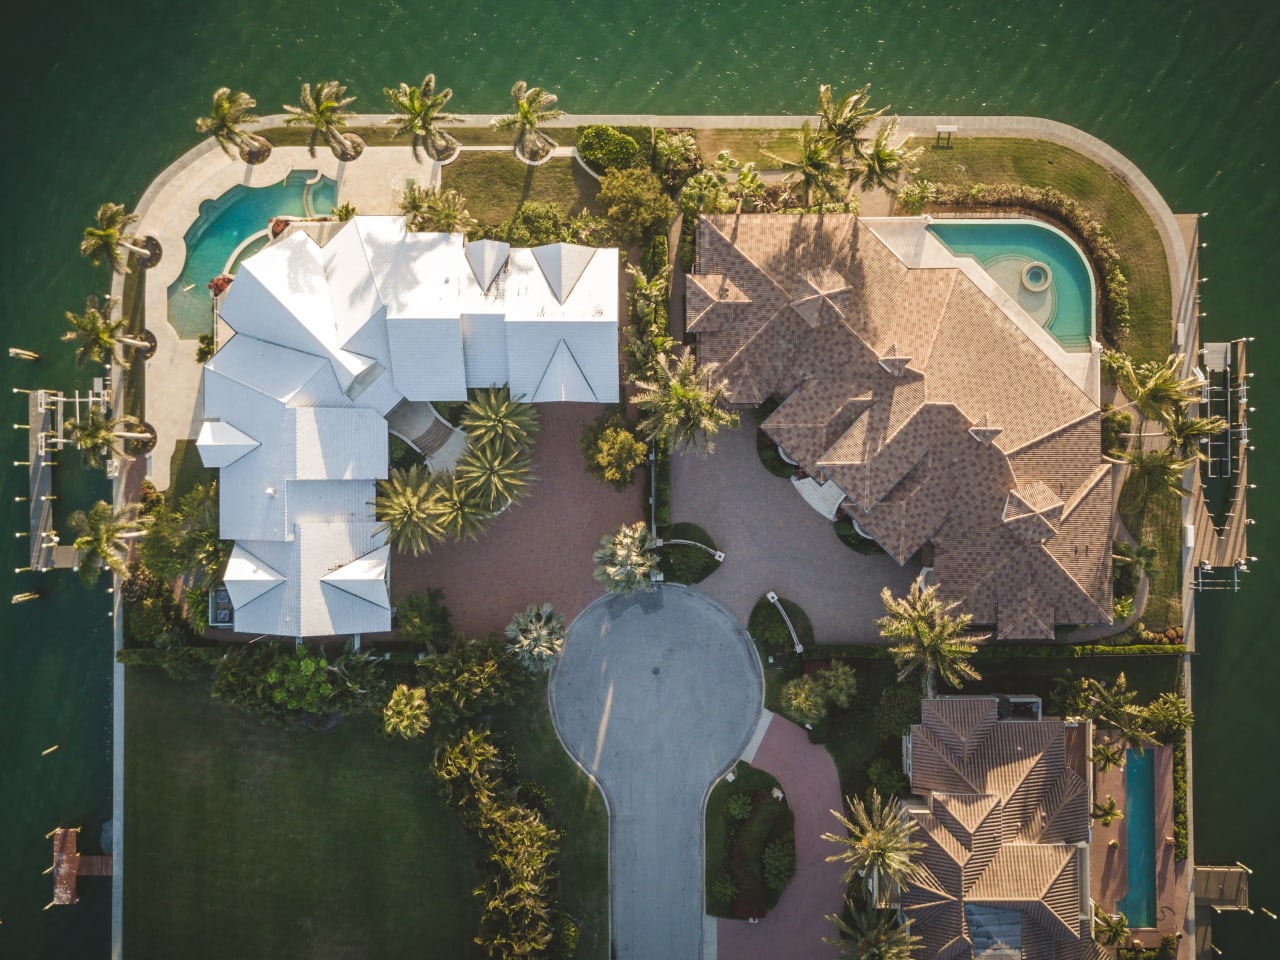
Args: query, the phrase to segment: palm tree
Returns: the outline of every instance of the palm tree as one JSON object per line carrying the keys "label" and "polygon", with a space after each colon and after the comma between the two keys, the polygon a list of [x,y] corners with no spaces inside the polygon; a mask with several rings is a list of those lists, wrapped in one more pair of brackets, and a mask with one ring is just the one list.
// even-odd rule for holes
{"label": "palm tree", "polygon": [[911,839],[918,825],[902,808],[894,797],[883,799],[873,786],[869,795],[869,806],[857,797],[845,799],[851,816],[847,817],[839,811],[831,810],[832,814],[846,830],[845,834],[823,833],[823,839],[842,846],[840,852],[827,857],[826,862],[842,862],[848,865],[843,880],[848,885],[856,875],[864,879],[871,905],[883,906],[891,900],[893,894],[912,874],[911,855],[925,849],[923,843]]}
{"label": "palm tree", "polygon": [[815,192],[823,202],[841,198],[839,185],[843,177],[839,159],[839,150],[834,142],[828,135],[814,130],[810,122],[806,120],[801,127],[799,144],[800,156],[798,160],[787,160],[766,151],[765,155],[778,164],[787,172],[786,182],[799,180],[804,190],[804,204],[807,209],[813,207]]}
{"label": "palm tree", "polygon": [[1153,361],[1135,365],[1127,355],[1108,350],[1106,367],[1115,375],[1117,383],[1143,417],[1168,425],[1173,422],[1177,413],[1201,399],[1201,383],[1194,377],[1183,378],[1179,374],[1183,359],[1181,355],[1170,355],[1163,364]]}
{"label": "palm tree", "polygon": [[123,205],[108,202],[101,205],[96,214],[94,225],[84,229],[80,252],[96,267],[106,260],[117,273],[128,273],[127,259],[121,250],[134,253],[145,270],[159,261],[159,243],[153,238],[140,236],[126,232],[126,228],[137,222],[141,218],[135,213],[126,213]]}
{"label": "palm tree", "polygon": [[1162,693],[1145,708],[1144,713],[1146,721],[1153,735],[1163,742],[1169,742],[1176,736],[1190,729],[1194,723],[1194,716],[1181,695],[1177,693],[1167,691]]}
{"label": "palm tree", "polygon": [[1140,513],[1157,489],[1166,488],[1174,491],[1180,496],[1188,496],[1189,492],[1183,486],[1183,477],[1187,469],[1198,463],[1195,457],[1182,458],[1173,447],[1146,452],[1140,448],[1120,454],[1121,459],[1130,465],[1130,471],[1122,489],[1118,504],[1120,511],[1131,516]]}
{"label": "palm tree", "polygon": [[1107,914],[1100,905],[1095,905],[1095,917],[1097,925],[1097,939],[1109,946],[1116,946],[1124,944],[1129,938],[1131,933],[1127,918],[1123,913]]}
{"label": "palm tree", "polygon": [[1100,772],[1105,772],[1113,768],[1123,768],[1125,761],[1125,747],[1123,743],[1117,743],[1106,738],[1095,743],[1092,750],[1091,759]]}
{"label": "palm tree", "polygon": [[90,361],[107,365],[114,359],[119,361],[122,366],[129,366],[118,353],[118,347],[122,345],[141,350],[150,350],[152,346],[150,342],[126,335],[127,321],[122,318],[112,320],[110,315],[119,303],[117,299],[108,297],[103,304],[95,294],[86,299],[85,312],[79,315],[67,310],[64,316],[73,329],[62,335],[61,340],[65,342],[78,341],[76,360],[78,368]]}
{"label": "palm tree", "polygon": [[425,687],[410,688],[407,684],[401,683],[395,687],[383,711],[384,731],[389,735],[395,735],[407,739],[413,739],[422,735],[430,725],[430,720]]}
{"label": "palm tree", "polygon": [[922,147],[908,149],[909,136],[895,147],[892,142],[897,132],[899,120],[894,117],[881,124],[872,143],[864,148],[859,159],[860,170],[859,175],[860,187],[864,190],[878,188],[895,194],[901,183],[903,175],[909,172],[911,163],[924,151]]}
{"label": "palm tree", "polygon": [[979,680],[982,675],[967,661],[977,650],[975,642],[983,638],[964,635],[972,620],[972,615],[950,616],[959,603],[944,604],[937,596],[937,584],[921,590],[918,580],[912,584],[906,596],[896,599],[886,587],[880,596],[888,614],[876,621],[882,636],[902,642],[888,649],[899,669],[898,678],[900,682],[917,669],[921,669],[923,690],[926,697],[936,697],[936,678],[940,676],[949,686],[960,688],[964,679]]}
{"label": "palm tree", "polygon": [[534,406],[519,399],[512,399],[507,386],[477,390],[464,408],[461,424],[472,444],[494,443],[526,448],[530,446],[538,430],[538,413]]}
{"label": "palm tree", "polygon": [[385,122],[396,127],[393,137],[409,134],[414,158],[418,159],[420,149],[425,149],[428,156],[437,161],[452,155],[458,147],[458,141],[446,132],[437,128],[440,124],[465,122],[456,115],[444,112],[444,107],[453,95],[452,89],[446,87],[437,93],[435,74],[428,74],[416,89],[403,82],[396,88],[384,88],[384,94],[396,114]]}
{"label": "palm tree", "polygon": [[549,672],[564,643],[565,635],[564,618],[555,613],[551,604],[545,603],[540,606],[529,606],[526,610],[515,615],[505,631],[508,641],[507,648],[530,673]]}
{"label": "palm tree", "polygon": [[1120,672],[1110,684],[1091,678],[1082,679],[1078,699],[1081,713],[1093,720],[1096,724],[1114,729],[1119,735],[1121,740],[1140,753],[1145,745],[1156,742],[1150,727],[1147,711],[1136,704],[1136,691],[1129,690],[1124,672]]}
{"label": "palm tree", "polygon": [[710,438],[722,427],[736,428],[739,416],[722,408],[721,404],[727,402],[725,381],[714,378],[714,364],[698,368],[692,351],[686,347],[673,354],[657,354],[650,370],[652,380],[635,380],[637,391],[634,401],[643,414],[637,429],[650,441],[659,440],[673,450],[681,450],[690,446],[710,452],[713,445]]}
{"label": "palm tree", "polygon": [[429,229],[444,233],[467,233],[478,226],[478,221],[468,212],[467,201],[457,190],[451,188],[433,193],[428,206],[428,218]]}
{"label": "palm tree", "polygon": [[499,442],[470,444],[468,451],[458,462],[455,469],[455,478],[462,491],[484,511],[493,512],[502,510],[517,499],[527,495],[531,466],[526,450],[521,447]]}
{"label": "palm tree", "polygon": [[195,127],[199,133],[212,135],[227,156],[234,159],[237,154],[242,161],[255,165],[266,160],[271,151],[271,144],[263,137],[246,133],[240,128],[241,124],[255,123],[260,119],[251,112],[256,105],[256,100],[244,92],[233,92],[227,86],[214,90],[210,115],[197,118]]}
{"label": "palm tree", "polygon": [[864,152],[864,131],[889,108],[885,107],[873,111],[869,105],[869,83],[839,99],[833,98],[830,85],[822,84],[819,88],[818,112],[820,120],[820,131],[830,138],[836,148],[839,159],[860,160]]}
{"label": "palm tree", "polygon": [[143,423],[132,417],[110,419],[99,406],[89,406],[85,414],[77,419],[68,421],[63,426],[68,439],[81,451],[83,459],[88,466],[95,468],[102,466],[105,454],[127,459],[117,440],[147,441],[153,437],[151,433],[134,429]]}
{"label": "palm tree", "polygon": [[1099,820],[1101,826],[1108,827],[1116,820],[1123,819],[1124,813],[1120,810],[1114,797],[1108,793],[1105,803],[1094,800],[1091,809],[1091,818]]}
{"label": "palm tree", "polygon": [[1175,409],[1172,420],[1166,425],[1165,432],[1174,447],[1186,457],[1208,462],[1209,456],[1206,448],[1208,440],[1220,434],[1228,428],[1228,422],[1220,416],[1202,417],[1190,417],[1183,408]]}
{"label": "palm tree", "polygon": [[556,143],[539,128],[540,124],[560,118],[564,112],[555,107],[558,97],[539,87],[530,87],[522,80],[514,84],[510,92],[513,108],[512,114],[493,118],[491,126],[498,130],[514,132],[515,136],[513,146],[518,157],[527,161],[541,159],[556,147]]}
{"label": "palm tree", "polygon": [[377,529],[387,532],[388,538],[400,552],[411,552],[415,557],[425,551],[429,552],[431,541],[442,539],[443,535],[438,516],[440,492],[423,464],[414,464],[406,469],[392,468],[388,478],[377,482],[377,495],[374,503],[376,516],[383,524]]}
{"label": "palm tree", "polygon": [[430,202],[434,191],[430,188],[414,183],[407,183],[403,191],[398,206],[398,211],[405,220],[405,230],[412,232],[422,232],[429,229],[426,225],[430,215]]}
{"label": "palm tree", "polygon": [[444,536],[454,540],[476,539],[491,517],[491,511],[478,502],[477,498],[459,483],[455,476],[451,473],[439,475],[432,480],[436,490],[433,515]]}
{"label": "palm tree", "polygon": [[841,935],[837,940],[824,938],[826,943],[841,947],[841,957],[847,960],[911,960],[913,950],[922,942],[922,938],[911,933],[912,919],[899,924],[896,912],[889,910],[878,910],[871,906],[858,908],[849,897],[845,897],[845,907],[853,922],[847,922],[841,915],[831,914],[826,918],[837,927]]}
{"label": "palm tree", "polygon": [[286,126],[310,126],[311,131],[308,147],[311,156],[315,157],[317,145],[323,138],[339,161],[351,161],[359,157],[366,145],[358,135],[343,132],[348,118],[356,115],[345,108],[357,98],[345,95],[346,87],[335,80],[315,84],[314,92],[310,83],[303,83],[300,90],[300,101],[298,105],[285,104],[284,109],[291,115],[284,120]]}
{"label": "palm tree", "polygon": [[608,591],[627,596],[633,593],[653,590],[654,586],[650,578],[650,572],[657,566],[657,557],[649,530],[642,521],[631,525],[624,525],[602,538],[600,546],[593,554],[593,560],[596,565],[594,579],[605,583]]}
{"label": "palm tree", "polygon": [[126,559],[131,541],[146,535],[144,525],[137,517],[139,506],[130,503],[116,513],[107,502],[97,501],[88,512],[76,511],[68,518],[68,526],[78,536],[73,544],[77,557],[77,572],[85,587],[92,587],[104,568],[109,568],[124,580],[129,576]]}

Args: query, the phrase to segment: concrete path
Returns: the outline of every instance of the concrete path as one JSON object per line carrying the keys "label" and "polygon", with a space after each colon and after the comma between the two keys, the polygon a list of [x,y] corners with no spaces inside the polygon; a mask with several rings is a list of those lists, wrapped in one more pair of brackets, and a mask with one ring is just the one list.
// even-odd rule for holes
{"label": "concrete path", "polygon": [[788,480],[774,476],[760,463],[755,447],[756,424],[748,413],[739,429],[718,433],[712,455],[684,453],[672,460],[672,520],[698,523],[708,531],[727,560],[698,588],[723,604],[744,624],[753,606],[769,589],[799,604],[810,617],[818,643],[871,643],[880,641],[874,619],[884,614],[879,592],[886,585],[897,595],[905,592],[919,570],[912,565],[900,567],[886,555],[863,556],[840,543],[830,523],[804,502]]}
{"label": "concrete path", "polygon": [[778,778],[794,818],[797,872],[774,909],[756,924],[738,920],[719,919],[716,923],[717,957],[721,960],[831,960],[839,955],[839,948],[823,941],[836,935],[835,928],[824,919],[830,914],[840,914],[845,885],[842,881],[843,865],[824,860],[835,848],[821,837],[823,833],[839,827],[829,811],[843,809],[837,769],[831,756],[824,747],[810,743],[804,729],[772,713],[760,747],[743,758]]}
{"label": "concrete path", "polygon": [[566,750],[600,783],[610,810],[611,956],[618,960],[694,960],[702,956],[704,903],[704,806],[711,784],[738,760],[756,727],[762,709],[763,683],[760,663],[745,632],[721,606],[684,586],[664,585],[653,592],[628,598],[605,597],[588,607],[573,624],[550,682],[552,718]]}

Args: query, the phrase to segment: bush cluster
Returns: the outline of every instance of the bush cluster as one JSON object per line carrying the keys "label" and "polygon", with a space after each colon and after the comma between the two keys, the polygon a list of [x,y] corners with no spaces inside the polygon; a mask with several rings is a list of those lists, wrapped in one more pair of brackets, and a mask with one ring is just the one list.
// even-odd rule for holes
{"label": "bush cluster", "polygon": [[583,455],[585,468],[593,477],[617,490],[624,490],[634,482],[637,469],[647,460],[648,448],[627,423],[619,406],[611,404],[600,417],[586,424],[578,440],[578,447]]}
{"label": "bush cluster", "polygon": [[[781,616],[766,597],[762,597],[753,608],[748,621],[748,633],[765,648],[781,651],[790,651],[792,647],[791,637]],[[806,613],[800,606],[785,598],[780,598],[780,603],[786,611],[800,641],[812,659],[830,659],[832,654],[825,647],[820,650],[813,648],[814,636],[812,625]],[[856,651],[863,648],[848,648]]]}
{"label": "bush cluster", "polygon": [[[719,568],[719,562],[708,552],[696,547],[678,544],[663,546],[659,565],[667,581],[693,585],[700,582]],[[664,539],[683,539],[703,544],[714,550],[716,546],[709,533],[699,525],[688,523],[679,523],[659,529]]]}
{"label": "bush cluster", "polygon": [[938,205],[964,208],[997,207],[1023,208],[1045,214],[1059,221],[1081,240],[1099,278],[1104,308],[1104,331],[1112,343],[1121,343],[1127,336],[1130,320],[1127,280],[1119,266],[1119,256],[1112,240],[1102,224],[1092,218],[1079,202],[1052,187],[1037,187],[1019,184],[978,184],[968,185],[930,185],[932,189],[928,202]]}
{"label": "bush cluster", "polygon": [[1186,741],[1186,735],[1178,735],[1173,738],[1172,748],[1173,756],[1173,773],[1174,787],[1173,798],[1175,853],[1175,860],[1185,861],[1189,855],[1188,776]]}
{"label": "bush cluster", "polygon": [[1102,446],[1102,452],[1109,457],[1119,457],[1128,448],[1128,438],[1126,434],[1132,430],[1132,416],[1127,412],[1113,408],[1110,404],[1103,404],[1104,413],[1101,422]]}
{"label": "bush cluster", "polygon": [[577,142],[577,150],[582,159],[598,174],[602,174],[611,169],[623,169],[636,166],[639,159],[639,147],[635,139],[613,127],[605,125],[595,125],[583,128],[579,134]]}
{"label": "bush cluster", "polygon": [[[793,818],[784,803],[774,800],[770,794],[762,790],[754,795],[751,816],[739,826],[734,834],[729,855],[730,876],[736,892],[733,902],[733,913],[741,919],[764,916],[769,905],[764,869],[765,851],[770,842],[789,835]],[[780,823],[785,813],[786,821]]]}

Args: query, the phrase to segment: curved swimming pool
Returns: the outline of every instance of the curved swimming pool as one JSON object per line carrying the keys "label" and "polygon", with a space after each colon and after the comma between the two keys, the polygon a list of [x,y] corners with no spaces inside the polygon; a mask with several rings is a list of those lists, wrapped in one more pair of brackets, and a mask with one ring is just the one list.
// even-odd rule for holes
{"label": "curved swimming pool", "polygon": [[207,283],[222,272],[234,273],[241,261],[266,245],[269,220],[277,216],[308,216],[329,214],[336,199],[336,181],[319,175],[317,171],[293,171],[276,185],[253,188],[238,184],[216,199],[202,202],[198,218],[185,233],[186,257],[182,273],[168,289],[168,320],[182,339],[196,339],[199,335],[213,332],[212,300]]}
{"label": "curved swimming pool", "polygon": [[1062,232],[1038,221],[997,219],[978,221],[967,220],[934,222],[928,228],[953,254],[974,258],[991,277],[1069,352],[1088,352],[1094,332],[1094,282],[1091,268],[1080,249]]}

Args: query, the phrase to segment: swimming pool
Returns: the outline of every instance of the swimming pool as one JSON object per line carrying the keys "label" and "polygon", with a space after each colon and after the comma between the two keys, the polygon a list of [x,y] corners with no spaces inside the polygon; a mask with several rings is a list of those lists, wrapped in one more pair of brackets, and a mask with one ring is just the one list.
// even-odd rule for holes
{"label": "swimming pool", "polygon": [[1069,352],[1088,352],[1094,331],[1094,289],[1092,272],[1080,249],[1059,230],[1036,221],[1024,220],[965,221],[934,222],[928,229],[955,254],[975,258],[983,269]]}
{"label": "swimming pool", "polygon": [[1127,832],[1128,885],[1126,895],[1117,903],[1117,910],[1125,915],[1132,928],[1153,927],[1156,923],[1154,800],[1154,753],[1149,749],[1140,755],[1129,749],[1127,753],[1125,769],[1126,799],[1124,815]]}
{"label": "swimming pool", "polygon": [[168,320],[182,339],[196,339],[199,335],[213,332],[212,300],[207,283],[222,272],[234,273],[240,262],[266,245],[268,224],[272,217],[327,215],[336,201],[336,181],[321,176],[315,171],[293,171],[276,185],[254,188],[238,184],[215,200],[208,200],[201,204],[199,216],[185,234],[186,260],[181,274],[168,289]]}

